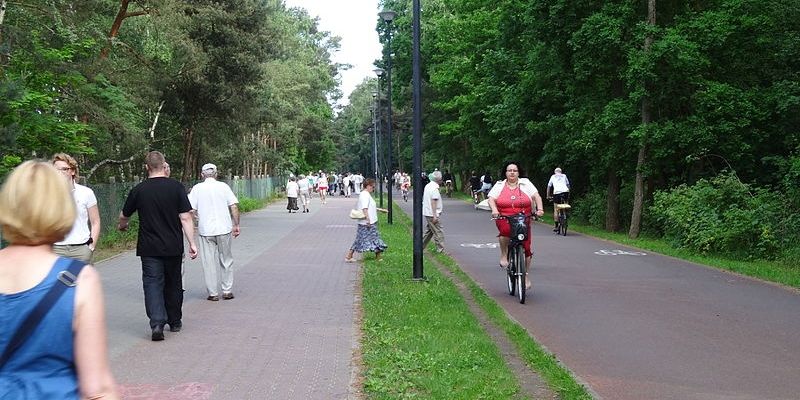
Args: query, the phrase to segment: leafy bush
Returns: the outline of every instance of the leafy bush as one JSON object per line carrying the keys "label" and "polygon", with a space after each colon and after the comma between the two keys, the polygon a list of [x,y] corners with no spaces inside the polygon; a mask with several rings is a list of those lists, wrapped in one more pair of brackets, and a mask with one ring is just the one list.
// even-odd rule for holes
{"label": "leafy bush", "polygon": [[666,238],[676,246],[686,248],[706,254],[711,253],[748,259],[759,258],[774,259],[796,242],[797,234],[788,222],[797,218],[790,213],[786,199],[773,191],[752,188],[738,180],[734,174],[722,174],[710,180],[701,180],[692,186],[682,185],[667,192],[655,193],[654,204],[650,209],[656,222]]}
{"label": "leafy bush", "polygon": [[262,199],[255,199],[247,197],[240,197],[239,200],[239,208],[240,212],[247,212],[255,210],[263,207],[266,201]]}

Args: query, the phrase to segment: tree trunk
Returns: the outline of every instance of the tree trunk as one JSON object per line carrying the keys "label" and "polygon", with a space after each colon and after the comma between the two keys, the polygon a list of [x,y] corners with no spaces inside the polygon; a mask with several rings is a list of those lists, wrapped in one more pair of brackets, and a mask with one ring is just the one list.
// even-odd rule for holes
{"label": "tree trunk", "polygon": [[190,173],[192,170],[192,150],[194,146],[194,133],[193,128],[191,125],[185,129],[183,133],[184,152],[183,157],[183,165],[184,167],[181,176],[181,182],[187,182],[190,178]]}
{"label": "tree trunk", "polygon": [[605,226],[606,231],[615,232],[620,230],[619,221],[620,223],[619,209],[620,179],[615,170],[609,167],[608,175],[607,196],[607,208]]}
{"label": "tree trunk", "polygon": [[128,6],[130,0],[121,0],[119,10],[112,25],[110,32],[108,36],[108,42],[101,52],[100,59],[106,59],[110,50],[111,42],[118,34],[120,28],[123,21],[126,17]]}
{"label": "tree trunk", "polygon": [[[647,91],[649,83],[644,81],[645,94],[642,100],[641,110],[642,132],[639,151],[637,158],[634,200],[629,233],[629,238],[637,238],[641,230],[641,223],[644,200],[644,188],[645,180],[644,171],[647,155],[647,142],[648,138],[647,130],[647,126],[652,120],[651,102]],[[648,24],[652,25],[656,25],[656,0],[648,0]],[[653,40],[651,36],[647,34],[644,44],[644,51],[647,52],[650,50]]]}

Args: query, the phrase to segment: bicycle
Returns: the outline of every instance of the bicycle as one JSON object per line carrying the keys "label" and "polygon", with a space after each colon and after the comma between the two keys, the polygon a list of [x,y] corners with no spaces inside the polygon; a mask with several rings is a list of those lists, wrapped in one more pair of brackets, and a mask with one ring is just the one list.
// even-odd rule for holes
{"label": "bicycle", "polygon": [[406,202],[408,201],[408,192],[409,186],[408,186],[404,184],[402,185],[401,186],[401,190],[403,201]]}
{"label": "bicycle", "polygon": [[480,191],[477,191],[471,188],[471,195],[473,203],[473,204],[476,208],[477,206],[481,201]]}
{"label": "bicycle", "polygon": [[529,221],[531,217],[535,218],[535,216],[520,213],[509,216],[501,216],[492,220],[503,218],[509,221],[511,235],[508,247],[508,265],[506,268],[507,285],[510,296],[516,295],[520,303],[524,304],[527,296],[526,281],[526,273],[525,252],[523,245],[529,234]]}
{"label": "bicycle", "polygon": [[447,180],[445,183],[445,188],[446,194],[448,198],[452,198],[453,186],[453,181],[451,180]]}
{"label": "bicycle", "polygon": [[568,224],[568,210],[572,207],[567,203],[560,203],[555,206],[557,210],[556,231],[555,230],[556,235],[566,236],[567,232]]}

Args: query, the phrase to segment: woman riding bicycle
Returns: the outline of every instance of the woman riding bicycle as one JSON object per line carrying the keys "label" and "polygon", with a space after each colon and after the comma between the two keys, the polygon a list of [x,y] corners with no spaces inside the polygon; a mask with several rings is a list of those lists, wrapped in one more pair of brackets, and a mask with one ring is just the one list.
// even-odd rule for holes
{"label": "woman riding bicycle", "polygon": [[[506,161],[500,176],[506,176],[505,180],[497,181],[488,194],[488,201],[499,232],[498,236],[501,252],[500,267],[504,269],[508,267],[508,251],[510,228],[508,220],[503,218],[496,219],[501,216],[510,216],[521,212],[527,215],[532,215],[532,206],[536,206],[535,215],[540,217],[544,214],[542,200],[537,189],[529,179],[525,178],[526,174],[521,168],[519,163],[514,161]],[[527,237],[523,244],[525,254],[526,272],[530,269],[532,257],[531,245],[530,224],[528,224],[528,232]],[[526,288],[530,288],[531,283],[526,275]]]}

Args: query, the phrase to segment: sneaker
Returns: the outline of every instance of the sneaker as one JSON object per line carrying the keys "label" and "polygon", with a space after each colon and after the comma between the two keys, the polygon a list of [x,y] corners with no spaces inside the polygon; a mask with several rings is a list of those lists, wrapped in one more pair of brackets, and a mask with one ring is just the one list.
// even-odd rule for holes
{"label": "sneaker", "polygon": [[207,298],[208,301],[219,301],[219,296],[217,295],[209,295]]}
{"label": "sneaker", "polygon": [[222,298],[223,300],[227,300],[234,299],[234,294],[231,292],[227,292],[229,293],[224,293],[222,294]]}
{"label": "sneaker", "polygon": [[153,328],[152,327],[151,340],[154,341],[163,341],[164,339],[164,335],[163,328],[164,330],[164,325],[158,325]]}

